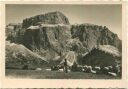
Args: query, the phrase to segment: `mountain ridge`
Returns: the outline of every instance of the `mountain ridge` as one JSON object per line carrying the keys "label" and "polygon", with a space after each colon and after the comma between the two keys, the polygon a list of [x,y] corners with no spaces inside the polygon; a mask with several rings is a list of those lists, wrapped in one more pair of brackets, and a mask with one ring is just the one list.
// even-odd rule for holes
{"label": "mountain ridge", "polygon": [[122,43],[121,41],[116,34],[111,31],[105,26],[101,26],[93,24],[86,23],[80,24],[75,24],[73,25],[69,23],[68,19],[63,13],[57,12],[53,13],[52,11],[52,13],[42,14],[44,15],[39,15],[32,17],[24,19],[22,24],[15,25],[11,25],[10,23],[11,28],[10,29],[8,25],[6,28],[6,40],[16,44],[21,44],[23,45],[30,50],[47,59],[47,61],[53,60],[55,58],[59,56],[62,56],[69,51],[74,51],[76,56],[81,55],[87,52],[90,52],[95,46],[100,45],[110,45],[115,47],[120,51],[118,52],[122,52]]}

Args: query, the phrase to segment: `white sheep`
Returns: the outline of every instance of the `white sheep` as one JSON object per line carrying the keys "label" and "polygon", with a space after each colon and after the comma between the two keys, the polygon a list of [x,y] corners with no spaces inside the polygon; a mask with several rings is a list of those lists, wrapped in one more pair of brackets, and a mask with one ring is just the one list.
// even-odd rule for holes
{"label": "white sheep", "polygon": [[36,68],[36,70],[41,71],[39,70],[43,70],[40,68]]}
{"label": "white sheep", "polygon": [[90,70],[90,72],[96,74],[96,71],[92,70],[92,66],[88,66],[88,67]]}
{"label": "white sheep", "polygon": [[109,67],[104,67],[104,69],[109,70]]}
{"label": "white sheep", "polygon": [[68,69],[68,73],[69,72],[72,70]]}
{"label": "white sheep", "polygon": [[63,72],[64,70],[63,69],[59,69],[58,71]]}
{"label": "white sheep", "polygon": [[112,69],[113,67],[112,66],[108,66],[108,68]]}
{"label": "white sheep", "polygon": [[108,72],[108,74],[113,76],[116,77],[117,75],[117,74],[112,72]]}
{"label": "white sheep", "polygon": [[96,74],[96,71],[95,71],[91,69],[91,73]]}
{"label": "white sheep", "polygon": [[83,73],[85,70],[83,67],[82,69]]}
{"label": "white sheep", "polygon": [[47,71],[51,71],[51,69],[46,69]]}
{"label": "white sheep", "polygon": [[97,70],[101,70],[101,68],[97,66],[94,68]]}

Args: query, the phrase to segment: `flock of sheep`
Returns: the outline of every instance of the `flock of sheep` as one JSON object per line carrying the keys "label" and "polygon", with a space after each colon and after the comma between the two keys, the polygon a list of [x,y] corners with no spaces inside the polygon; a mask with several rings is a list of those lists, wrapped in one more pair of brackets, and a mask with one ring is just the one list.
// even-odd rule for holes
{"label": "flock of sheep", "polygon": [[[78,65],[76,66],[68,67],[67,69],[69,73],[70,71],[77,72],[82,72],[87,73],[100,74],[104,74],[114,76],[116,77],[117,75],[121,74],[121,70],[120,66],[113,66],[115,67],[111,66],[103,67],[95,66],[95,67],[84,65],[85,66]],[[64,66],[58,65],[56,66],[52,66],[51,69],[45,69],[48,71],[65,71]]]}
{"label": "flock of sheep", "polygon": [[99,74],[104,74],[108,75],[117,76],[120,72],[120,68],[111,66],[103,67],[95,66],[95,67],[84,65],[86,66],[80,66],[78,67],[82,68],[82,72],[88,73]]}

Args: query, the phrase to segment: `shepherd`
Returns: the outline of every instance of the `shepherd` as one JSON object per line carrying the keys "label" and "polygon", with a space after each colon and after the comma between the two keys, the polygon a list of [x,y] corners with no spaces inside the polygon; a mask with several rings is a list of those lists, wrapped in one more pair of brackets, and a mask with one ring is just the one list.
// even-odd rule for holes
{"label": "shepherd", "polygon": [[64,70],[67,74],[68,72],[67,61],[67,59],[64,59]]}

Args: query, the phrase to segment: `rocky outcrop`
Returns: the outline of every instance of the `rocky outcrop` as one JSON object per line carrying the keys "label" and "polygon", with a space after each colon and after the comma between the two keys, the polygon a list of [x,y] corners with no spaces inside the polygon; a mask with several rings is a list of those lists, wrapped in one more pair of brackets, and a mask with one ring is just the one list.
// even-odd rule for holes
{"label": "rocky outcrop", "polygon": [[[50,54],[48,53],[46,54],[52,55],[54,55],[55,58],[55,55],[59,55],[60,57],[61,53],[64,53],[62,52],[66,51],[66,41],[71,38],[70,30],[70,26],[60,26],[58,25],[56,26],[52,25],[54,26],[49,27],[51,26],[42,26],[38,28],[33,28],[33,29],[31,28],[27,29],[24,35],[24,40],[23,44],[28,48],[31,50],[38,52],[40,55],[42,50],[47,50],[51,51]],[[50,57],[53,58],[53,56]],[[51,53],[52,51],[52,54]]]}
{"label": "rocky outcrop", "polygon": [[23,33],[22,24],[20,24],[10,23],[10,24],[6,26],[6,40],[10,40],[8,41],[16,43],[21,42],[21,38],[20,38],[22,34],[21,35],[21,30]]}
{"label": "rocky outcrop", "polygon": [[11,42],[12,43],[23,44],[24,40],[23,38],[26,31],[26,29],[22,28],[22,24],[20,23],[18,24],[14,23],[10,23],[10,24],[6,26],[6,40]]}
{"label": "rocky outcrop", "polygon": [[52,12],[44,14],[38,15],[33,17],[27,18],[23,20],[23,28],[26,28],[32,25],[34,26],[42,24],[62,24],[69,25],[69,23],[68,19],[63,13],[56,11],[57,12]]}
{"label": "rocky outcrop", "polygon": [[75,37],[77,38],[73,38],[72,40],[72,38],[67,40],[66,47],[68,50],[73,51],[79,54],[81,54],[87,52],[89,50],[86,50],[87,48],[83,46],[82,42],[78,39],[80,38]]}
{"label": "rocky outcrop", "polygon": [[82,43],[85,48],[89,51],[95,46],[98,45],[111,45],[118,48],[121,52],[122,49],[121,46],[121,41],[118,37],[117,34],[115,34],[109,30],[106,26],[101,26],[90,24],[81,24],[79,25],[72,25],[71,31],[72,37],[73,38],[79,38],[79,39]]}

